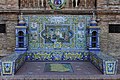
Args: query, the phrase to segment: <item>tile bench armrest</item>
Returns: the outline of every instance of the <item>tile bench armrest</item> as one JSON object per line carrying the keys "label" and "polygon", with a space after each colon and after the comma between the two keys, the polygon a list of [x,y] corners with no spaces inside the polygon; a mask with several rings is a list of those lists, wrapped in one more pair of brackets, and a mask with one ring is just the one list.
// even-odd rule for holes
{"label": "tile bench armrest", "polygon": [[1,72],[1,76],[12,75],[14,75],[19,68],[24,64],[26,56],[24,52],[24,54],[22,53],[23,54],[14,53],[10,55],[1,59],[0,61],[1,65],[1,70],[0,68]]}
{"label": "tile bench armrest", "polygon": [[101,53],[95,54],[97,53],[90,53],[90,62],[96,67],[104,74],[109,75],[113,75],[117,73],[118,60],[114,58],[111,56]]}

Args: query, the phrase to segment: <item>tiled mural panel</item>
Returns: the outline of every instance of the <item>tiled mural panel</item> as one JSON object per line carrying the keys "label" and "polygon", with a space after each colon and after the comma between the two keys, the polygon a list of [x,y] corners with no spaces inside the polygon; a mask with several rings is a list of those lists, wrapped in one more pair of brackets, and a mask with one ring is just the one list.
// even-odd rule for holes
{"label": "tiled mural panel", "polygon": [[86,27],[89,26],[89,22],[91,18],[91,16],[83,15],[80,16],[76,15],[55,15],[57,16],[49,15],[27,15],[23,17],[25,18],[28,28],[29,45],[29,50],[36,50],[34,49],[43,50],[53,50],[57,49],[64,50],[86,50]]}

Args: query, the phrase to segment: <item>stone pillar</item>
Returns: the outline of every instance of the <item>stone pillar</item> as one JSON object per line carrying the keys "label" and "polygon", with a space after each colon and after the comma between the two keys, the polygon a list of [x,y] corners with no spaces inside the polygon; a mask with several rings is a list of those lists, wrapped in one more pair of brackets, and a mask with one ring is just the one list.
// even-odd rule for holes
{"label": "stone pillar", "polygon": [[66,7],[69,8],[69,0],[66,0]]}
{"label": "stone pillar", "polygon": [[40,6],[40,0],[38,0],[38,9]]}
{"label": "stone pillar", "polygon": [[36,4],[37,0],[34,0],[33,2],[33,6],[34,8],[37,7]]}
{"label": "stone pillar", "polygon": [[85,9],[87,6],[87,0],[85,0]]}
{"label": "stone pillar", "polygon": [[48,9],[49,8],[48,1],[49,0],[46,0],[46,8]]}
{"label": "stone pillar", "polygon": [[73,1],[75,0],[72,0],[72,9],[73,7]]}
{"label": "stone pillar", "polygon": [[42,4],[41,5],[43,8],[44,4],[44,0],[41,0]]}
{"label": "stone pillar", "polygon": [[78,7],[77,2],[79,1],[77,0],[76,1],[76,6],[74,7]]}

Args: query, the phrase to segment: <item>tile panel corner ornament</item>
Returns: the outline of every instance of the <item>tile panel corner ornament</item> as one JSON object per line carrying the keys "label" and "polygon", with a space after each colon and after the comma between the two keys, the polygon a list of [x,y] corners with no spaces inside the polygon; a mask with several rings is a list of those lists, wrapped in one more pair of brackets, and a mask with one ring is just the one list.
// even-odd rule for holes
{"label": "tile panel corner ornament", "polygon": [[107,61],[105,62],[106,68],[106,74],[115,74],[115,66],[116,62],[114,61]]}
{"label": "tile panel corner ornament", "polygon": [[11,62],[2,62],[2,66],[3,70],[2,71],[4,75],[12,75],[12,67],[13,63]]}
{"label": "tile panel corner ornament", "polygon": [[66,2],[66,0],[48,0],[48,3],[52,9],[57,10],[61,9],[65,6]]}

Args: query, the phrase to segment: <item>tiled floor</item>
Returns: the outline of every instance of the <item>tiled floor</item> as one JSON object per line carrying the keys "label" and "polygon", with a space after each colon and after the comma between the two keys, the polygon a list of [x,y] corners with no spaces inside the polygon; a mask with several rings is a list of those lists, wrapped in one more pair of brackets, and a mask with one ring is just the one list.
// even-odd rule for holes
{"label": "tiled floor", "polygon": [[[63,79],[67,80],[71,80],[70,79],[74,80],[78,79],[77,80],[85,79],[84,80],[88,79],[87,80],[89,79],[94,80],[92,79],[101,80],[107,80],[105,79],[113,80],[120,79],[120,59],[119,61],[118,70],[118,74],[116,75],[104,75],[94,66],[89,62],[59,62],[62,63],[71,63],[72,66],[74,71],[73,73],[65,72],[66,73],[52,72],[46,72],[44,71],[45,63],[53,63],[51,62],[26,62],[18,71],[15,76],[9,77],[3,77],[3,80],[34,80],[32,79],[36,80],[40,80],[39,79],[43,80],[44,78],[44,80],[49,79],[54,80],[52,79],[56,80],[54,79],[65,80]],[[55,63],[59,63],[57,62],[52,62]]]}
{"label": "tiled floor", "polygon": [[50,63],[48,62],[26,62],[23,66],[16,74],[17,75],[56,75],[54,74],[59,75],[69,75],[67,74],[72,75],[91,75],[98,74],[98,75],[102,73],[98,71],[100,70],[96,70],[98,69],[96,68],[89,62],[50,62],[53,63],[71,63],[72,67],[74,72],[72,73],[67,72],[63,73],[55,72],[46,72],[44,71],[45,63]]}

